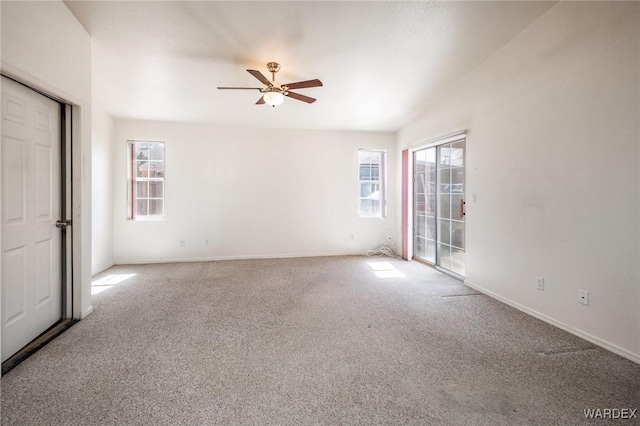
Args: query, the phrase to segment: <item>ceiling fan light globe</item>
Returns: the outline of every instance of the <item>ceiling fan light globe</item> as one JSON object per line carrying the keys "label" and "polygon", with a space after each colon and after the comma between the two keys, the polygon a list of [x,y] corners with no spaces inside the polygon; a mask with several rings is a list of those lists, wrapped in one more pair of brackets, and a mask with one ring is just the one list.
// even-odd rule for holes
{"label": "ceiling fan light globe", "polygon": [[274,91],[272,91],[264,94],[263,98],[264,98],[265,103],[272,106],[277,106],[283,103],[284,99],[284,95],[282,93]]}

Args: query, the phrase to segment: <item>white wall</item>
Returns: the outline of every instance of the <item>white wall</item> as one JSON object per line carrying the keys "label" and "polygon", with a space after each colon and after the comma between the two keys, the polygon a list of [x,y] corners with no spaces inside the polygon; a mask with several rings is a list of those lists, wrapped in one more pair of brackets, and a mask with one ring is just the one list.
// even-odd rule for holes
{"label": "white wall", "polygon": [[[640,3],[558,3],[463,80],[455,88],[397,134],[399,151],[429,138],[467,128],[467,191],[477,195],[477,203],[467,203],[467,284],[628,357],[640,363],[640,274],[639,270],[640,108]],[[590,291],[590,306],[578,305],[578,288]],[[536,290],[532,278],[537,275],[545,277],[545,291]]]}
{"label": "white wall", "polygon": [[[395,176],[395,140],[393,134],[381,133],[219,128],[211,126],[117,120],[114,159],[114,259],[116,263],[125,263],[209,259],[328,255],[365,252],[381,243],[385,230],[391,231],[395,223],[395,209],[390,207],[387,219],[357,218],[358,170],[358,148],[388,149],[390,167],[389,176]],[[131,221],[126,219],[126,144],[128,139],[166,141],[166,221]],[[395,181],[389,182],[390,200],[394,195]],[[180,247],[180,239],[186,239],[186,246]],[[209,245],[204,244],[205,237],[209,239]]]}
{"label": "white wall", "polygon": [[73,192],[73,213],[74,263],[73,267],[74,287],[74,316],[83,317],[91,311],[91,42],[88,34],[61,1],[43,2],[2,2],[0,4],[1,12],[1,63],[2,72],[20,81],[66,101],[74,105],[74,137],[72,143],[74,157],[72,161],[74,173],[72,186]]}
{"label": "white wall", "polygon": [[113,265],[113,194],[112,157],[115,127],[114,119],[105,111],[95,97],[92,107],[92,256],[91,271],[93,275]]}

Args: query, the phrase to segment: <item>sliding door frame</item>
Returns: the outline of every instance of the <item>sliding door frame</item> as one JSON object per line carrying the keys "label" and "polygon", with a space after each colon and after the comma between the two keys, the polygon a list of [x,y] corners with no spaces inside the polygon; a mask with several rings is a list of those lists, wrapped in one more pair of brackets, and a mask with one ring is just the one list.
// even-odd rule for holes
{"label": "sliding door frame", "polygon": [[[92,312],[90,293],[90,250],[82,250],[83,242],[85,247],[90,240],[87,235],[91,233],[90,222],[91,211],[90,198],[82,196],[85,187],[90,185],[90,174],[82,173],[84,169],[91,171],[90,163],[87,167],[82,158],[90,158],[90,139],[87,132],[83,126],[84,120],[89,120],[90,106],[82,99],[60,88],[6,64],[1,64],[0,74],[62,104],[64,119],[63,127],[64,131],[62,141],[66,163],[62,178],[66,189],[66,198],[64,202],[66,219],[72,219],[72,226],[67,230],[65,240],[66,245],[63,249],[66,259],[63,267],[67,272],[63,279],[63,300],[62,321],[69,325],[83,318]],[[2,237],[0,232],[0,242]]]}
{"label": "sliding door frame", "polygon": [[[461,130],[421,142],[409,147],[407,152],[408,156],[407,161],[402,165],[407,167],[406,170],[407,184],[402,195],[407,197],[406,211],[403,212],[403,220],[407,220],[407,225],[406,230],[403,225],[403,244],[407,246],[407,260],[414,260],[432,267],[442,272],[461,280],[465,280],[465,277],[437,265],[437,260],[433,263],[415,256],[415,221],[414,178],[414,158],[416,152],[432,148],[436,149],[436,155],[438,146],[444,145],[460,141],[465,141],[465,171],[466,169],[466,154],[467,130]],[[465,179],[465,192],[466,190],[466,177]]]}

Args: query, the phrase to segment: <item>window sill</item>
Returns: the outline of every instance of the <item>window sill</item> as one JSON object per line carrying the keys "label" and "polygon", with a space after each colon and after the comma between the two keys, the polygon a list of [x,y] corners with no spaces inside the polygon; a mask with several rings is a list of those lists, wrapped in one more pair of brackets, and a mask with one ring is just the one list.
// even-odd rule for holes
{"label": "window sill", "polygon": [[152,222],[165,221],[167,217],[161,216],[163,217],[150,217],[138,218],[140,217],[134,218],[129,218],[128,221],[135,222]]}

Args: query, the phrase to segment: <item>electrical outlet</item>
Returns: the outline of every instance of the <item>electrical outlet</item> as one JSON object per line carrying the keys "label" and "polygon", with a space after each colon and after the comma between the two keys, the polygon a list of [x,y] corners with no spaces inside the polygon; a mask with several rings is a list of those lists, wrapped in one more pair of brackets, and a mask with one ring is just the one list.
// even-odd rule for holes
{"label": "electrical outlet", "polygon": [[588,307],[589,303],[589,292],[585,290],[579,290],[579,298],[578,300],[580,304],[587,305]]}
{"label": "electrical outlet", "polygon": [[180,242],[180,246],[184,246],[182,247],[186,246],[186,241],[185,239],[181,239]]}
{"label": "electrical outlet", "polygon": [[545,278],[537,276],[539,277],[535,277],[535,284],[537,289],[543,291],[544,289],[544,279]]}

